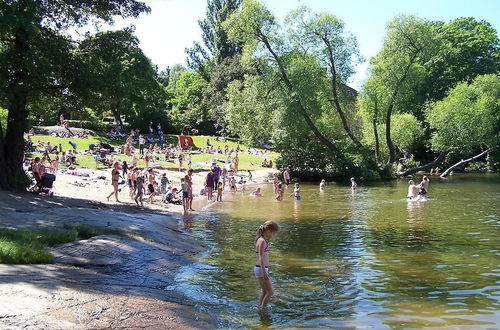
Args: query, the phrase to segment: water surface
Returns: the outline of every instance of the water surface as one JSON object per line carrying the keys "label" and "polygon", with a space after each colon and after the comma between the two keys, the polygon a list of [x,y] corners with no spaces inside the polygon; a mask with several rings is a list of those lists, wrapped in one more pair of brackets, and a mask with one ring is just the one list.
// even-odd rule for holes
{"label": "water surface", "polygon": [[[235,193],[230,200],[213,205],[200,214],[186,219],[182,226],[207,245],[207,251],[198,262],[181,270],[175,289],[183,291],[199,301],[200,308],[217,312],[220,327],[269,327],[276,328],[299,327],[352,327],[399,328],[403,327],[496,328],[500,327],[500,186],[500,175],[463,175],[444,180],[432,177],[428,202],[415,203],[404,200],[408,186],[403,180],[362,186],[355,192],[342,185],[328,185],[323,193],[315,185],[301,185],[302,201],[293,201],[290,196],[283,202],[273,201],[271,186],[262,185],[264,198],[251,198],[247,193]],[[273,242],[270,254],[271,274],[275,290],[269,315],[258,315],[257,300],[260,288],[253,275],[255,231],[264,220],[276,220],[282,229]],[[291,186],[285,195],[292,192]]]}

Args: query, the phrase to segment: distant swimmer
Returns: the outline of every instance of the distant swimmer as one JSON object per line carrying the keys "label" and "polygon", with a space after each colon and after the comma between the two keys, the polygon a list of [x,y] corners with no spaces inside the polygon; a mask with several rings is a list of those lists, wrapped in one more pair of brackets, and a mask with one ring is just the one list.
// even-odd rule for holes
{"label": "distant swimmer", "polygon": [[351,186],[352,190],[358,189],[357,188],[358,186],[356,182],[355,183],[355,178],[353,177],[349,180],[351,180]]}
{"label": "distant swimmer", "polygon": [[319,186],[320,188],[320,190],[324,190],[324,189],[326,185],[326,181],[323,179],[322,179]]}
{"label": "distant swimmer", "polygon": [[419,191],[419,186],[415,184],[413,180],[409,180],[408,185],[409,183],[407,198],[409,201],[413,201],[417,199]]}
{"label": "distant swimmer", "polygon": [[249,196],[254,197],[262,197],[261,188],[259,187],[257,188],[256,189],[256,190],[250,193]]}

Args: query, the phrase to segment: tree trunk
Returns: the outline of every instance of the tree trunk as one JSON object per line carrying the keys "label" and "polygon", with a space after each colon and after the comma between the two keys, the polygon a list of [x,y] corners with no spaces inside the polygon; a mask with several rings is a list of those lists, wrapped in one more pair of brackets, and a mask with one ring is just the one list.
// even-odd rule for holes
{"label": "tree trunk", "polygon": [[1,138],[2,145],[0,148],[0,170],[2,179],[0,179],[0,187],[4,189],[25,189],[29,183],[22,167],[22,163],[24,158],[24,134],[28,112],[26,108],[28,91],[27,81],[29,76],[27,65],[28,58],[27,54],[29,50],[28,35],[26,28],[22,25],[16,32],[16,36],[14,42],[14,46],[17,56],[12,66],[12,78],[11,83],[7,86],[7,91],[10,95],[8,106],[8,118],[5,138]]}
{"label": "tree trunk", "polygon": [[412,56],[404,71],[402,76],[397,82],[394,90],[391,96],[387,107],[386,116],[386,133],[385,131],[386,139],[386,143],[389,150],[389,154],[388,165],[392,164],[396,159],[395,152],[395,148],[391,136],[391,121],[392,111],[394,107],[394,103],[399,92],[401,85],[405,81],[411,67],[416,59],[418,52],[415,52]]}
{"label": "tree trunk", "polygon": [[112,112],[116,122],[118,124],[123,128],[123,125],[120,114],[118,110],[118,108],[117,106],[112,108]]}
{"label": "tree trunk", "polygon": [[469,163],[474,162],[478,160],[499,146],[495,146],[488,149],[484,151],[477,155],[465,160],[462,160],[445,170],[445,171],[439,176],[443,178],[449,175],[451,171],[460,166],[465,165]]}
{"label": "tree trunk", "polygon": [[377,123],[375,118],[372,122],[374,134],[375,144],[375,161],[378,162],[380,154],[379,139],[377,128]]}
{"label": "tree trunk", "polygon": [[316,137],[330,150],[336,154],[341,156],[340,150],[320,132],[310,117],[301,101],[300,96],[297,95],[279,58],[272,48],[266,36],[260,33],[259,37],[273,57],[279,67],[280,73],[285,84],[287,88],[291,94],[295,94],[294,101],[295,106],[298,108],[307,124]]}
{"label": "tree trunk", "polygon": [[330,102],[337,112],[341,120],[342,125],[347,134],[357,147],[362,148],[364,147],[360,142],[355,136],[350,129],[344,112],[343,111],[339,101],[337,89],[337,75],[335,67],[335,64],[333,56],[333,52],[329,39],[321,38],[327,47],[328,51],[328,55],[330,64],[330,72],[332,76],[331,87],[332,99],[330,99]]}
{"label": "tree trunk", "polygon": [[434,167],[443,161],[448,153],[449,152],[442,152],[433,162],[411,169],[408,170],[402,173],[401,176],[406,176],[414,174],[418,172],[423,171],[430,169]]}

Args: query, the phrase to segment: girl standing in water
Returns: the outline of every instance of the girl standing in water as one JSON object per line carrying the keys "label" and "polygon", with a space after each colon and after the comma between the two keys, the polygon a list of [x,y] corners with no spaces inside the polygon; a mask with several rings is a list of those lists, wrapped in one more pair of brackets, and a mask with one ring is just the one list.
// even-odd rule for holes
{"label": "girl standing in water", "polygon": [[295,183],[295,185],[293,193],[289,195],[291,196],[293,195],[295,200],[299,200],[301,199],[300,192],[300,187],[299,183]]}
{"label": "girl standing in water", "polygon": [[276,235],[279,230],[278,224],[273,221],[267,221],[260,226],[257,232],[255,245],[256,251],[256,263],[254,267],[254,276],[258,279],[262,289],[262,293],[259,300],[259,309],[265,309],[273,293],[272,284],[269,275],[269,251],[271,246],[268,241],[274,236]]}

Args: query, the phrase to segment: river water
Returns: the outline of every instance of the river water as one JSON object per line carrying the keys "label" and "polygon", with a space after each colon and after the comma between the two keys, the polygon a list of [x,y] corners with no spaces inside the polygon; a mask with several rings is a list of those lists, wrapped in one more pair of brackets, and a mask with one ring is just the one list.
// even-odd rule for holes
{"label": "river water", "polygon": [[[288,195],[293,191],[290,186],[283,202],[273,201],[271,185],[262,185],[264,198],[253,198],[239,191],[226,201],[208,206],[197,204],[203,211],[180,224],[208,248],[198,262],[181,269],[173,289],[182,291],[198,301],[200,308],[217,314],[220,327],[245,328],[335,327],[360,328],[445,327],[454,328],[500,328],[500,175],[458,175],[448,179],[432,178],[427,202],[406,202],[407,183],[401,180],[361,186],[354,194],[347,186],[331,184],[322,192],[314,185],[301,185],[302,201],[294,201]],[[256,302],[261,289],[253,275],[255,231],[264,220],[276,220],[280,225],[280,233],[273,239],[270,253],[271,273],[275,292],[269,313],[259,314]]]}

